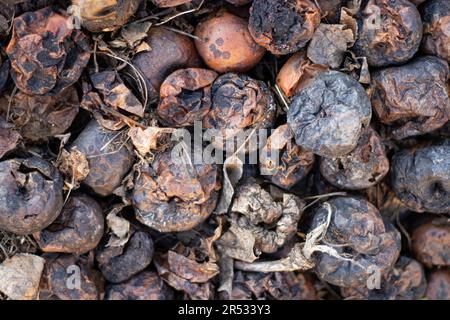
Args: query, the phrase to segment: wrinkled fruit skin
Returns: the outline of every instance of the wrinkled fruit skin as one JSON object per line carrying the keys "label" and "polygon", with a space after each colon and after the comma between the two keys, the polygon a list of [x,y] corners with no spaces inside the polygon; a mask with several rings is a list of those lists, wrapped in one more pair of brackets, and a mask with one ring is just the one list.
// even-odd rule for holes
{"label": "wrinkled fruit skin", "polygon": [[[231,209],[230,221],[232,225],[236,225],[251,232],[255,238],[255,248],[260,252],[269,253],[273,253],[277,251],[296,234],[298,223],[302,216],[305,204],[302,200],[291,194],[283,194],[281,201],[277,201],[265,190],[255,183],[245,183],[239,187]],[[224,237],[220,240],[226,241],[230,241]]]}
{"label": "wrinkled fruit skin", "polygon": [[249,29],[250,33],[257,43],[276,55],[284,55],[296,52],[305,46],[312,37],[315,30],[321,22],[320,9],[315,6],[314,1],[306,0],[254,0],[250,10]]}
{"label": "wrinkled fruit skin", "polygon": [[432,271],[428,278],[428,285],[426,293],[426,297],[430,300],[450,300],[450,269],[442,269],[440,270]]}
{"label": "wrinkled fruit skin", "polygon": [[231,299],[240,300],[249,300],[253,299],[268,300],[317,300],[316,290],[314,287],[314,282],[309,275],[300,273],[288,272],[276,272],[267,274],[263,273],[237,271],[234,276],[232,296]]}
{"label": "wrinkled fruit skin", "polygon": [[178,160],[182,157],[176,155],[172,156],[172,149],[168,149],[156,155],[153,162],[149,168],[143,170],[135,183],[132,198],[133,205],[136,211],[137,219],[144,224],[161,232],[173,232],[190,230],[205,220],[215,208],[221,186],[220,179],[220,172],[215,164],[195,164],[191,165]]}
{"label": "wrinkled fruit skin", "polygon": [[351,152],[357,145],[358,140],[364,128],[368,127],[371,119],[372,111],[370,101],[364,89],[358,82],[347,75],[336,71],[322,72],[294,98],[290,106],[287,116],[287,122],[294,133],[297,144],[304,148],[324,157],[333,158],[345,155]]}
{"label": "wrinkled fruit skin", "polygon": [[321,158],[320,165],[320,171],[322,175],[331,184],[338,188],[353,190],[366,189],[376,184],[386,176],[389,170],[389,161],[387,157],[380,137],[375,130],[369,127],[362,134],[355,149],[347,155],[331,159],[325,158]]}
{"label": "wrinkled fruit skin", "polygon": [[397,196],[409,209],[415,212],[446,213],[450,213],[450,159],[448,155],[450,154],[450,144],[449,141],[441,145],[405,150],[398,153],[393,157],[391,165],[391,185]]}
{"label": "wrinkled fruit skin", "polygon": [[[63,90],[54,96],[48,96],[28,95],[19,91],[13,98],[10,108],[11,118],[16,126],[21,129],[21,133],[24,138],[33,142],[37,142],[45,140],[56,135],[63,134],[71,125],[79,111],[79,99],[75,88],[72,86]],[[1,109],[9,107],[7,105],[1,105]],[[5,109],[1,111],[7,112]]]}
{"label": "wrinkled fruit skin", "polygon": [[8,231],[20,235],[26,235],[43,229],[52,223],[59,214],[63,206],[63,180],[57,169],[49,163],[37,157],[33,157],[25,159],[13,159],[0,162],[0,204],[0,229]]}
{"label": "wrinkled fruit skin", "polygon": [[372,97],[372,105],[380,121],[388,125],[393,139],[399,139],[419,135],[433,131],[441,127],[450,119],[450,99],[448,94],[446,81],[449,74],[449,67],[445,61],[433,56],[426,56],[399,67],[386,68],[373,74],[372,85],[373,92]]}
{"label": "wrinkled fruit skin", "polygon": [[[379,67],[402,63],[411,59],[418,50],[422,39],[422,24],[420,15],[415,5],[406,0],[369,0],[364,8],[361,9],[360,17],[358,21],[359,31],[359,35],[353,49],[358,56],[365,56],[370,66]],[[380,26],[373,22],[374,16],[379,10],[381,17]]]}
{"label": "wrinkled fruit skin", "polygon": [[90,45],[87,38],[81,31],[68,27],[68,21],[72,18],[54,12],[50,6],[35,12],[28,12],[14,19],[14,26],[11,40],[6,50],[11,62],[11,75],[18,88],[27,94],[48,95],[54,95],[76,82],[90,59]]}
{"label": "wrinkled fruit skin", "polygon": [[[220,131],[213,135],[213,142],[214,146],[220,149],[225,149],[228,143],[234,146],[233,142],[237,134],[242,133],[242,130],[255,129],[264,129],[272,127],[276,114],[276,106],[274,98],[268,87],[264,82],[253,79],[246,75],[232,73],[228,73],[217,78],[212,87],[212,104],[211,111],[207,114],[203,120],[203,127],[207,129],[214,129]],[[248,147],[244,150],[250,151]]]}
{"label": "wrinkled fruit skin", "polygon": [[144,232],[138,232],[134,233],[125,245],[116,247],[112,246],[106,247],[98,247],[95,258],[103,275],[109,282],[118,283],[125,281],[146,268],[151,262],[153,257],[154,247],[153,240]]}
{"label": "wrinkled fruit skin", "polygon": [[168,286],[157,273],[149,271],[144,271],[126,281],[120,284],[115,284],[109,285],[106,289],[105,300],[172,300],[174,297],[174,293],[171,287]]}
{"label": "wrinkled fruit skin", "polygon": [[412,242],[412,250],[416,258],[417,259],[426,266],[430,268],[433,266],[450,266],[450,223],[435,223],[432,221],[422,225],[413,231],[411,236]]}
{"label": "wrinkled fruit skin", "polygon": [[289,58],[280,70],[277,76],[276,83],[287,97],[291,97],[299,93],[301,89],[307,85],[311,81],[321,72],[329,70],[327,66],[313,63],[308,58],[304,49]]}
{"label": "wrinkled fruit skin", "polygon": [[265,49],[256,43],[251,37],[247,27],[247,23],[244,19],[224,11],[219,11],[217,14],[198,24],[195,31],[195,35],[202,40],[195,40],[196,47],[204,62],[211,68],[220,73],[233,72],[245,72],[256,66],[265,54]]}
{"label": "wrinkled fruit skin", "polygon": [[[108,130],[99,125],[97,121],[91,120],[74,142],[71,148],[75,148],[86,156],[89,164],[89,174],[83,182],[99,195],[104,196],[110,195],[121,183],[123,178],[131,168],[134,162],[134,156],[132,152],[130,143],[126,143],[122,147],[123,141],[117,142],[117,136],[118,132]],[[111,143],[102,150],[101,149],[116,136],[116,141]]]}
{"label": "wrinkled fruit skin", "polygon": [[[389,222],[384,222],[377,208],[365,200],[351,197],[337,197],[328,201],[332,209],[331,222],[323,239],[324,244],[334,244],[333,248],[341,255],[346,253],[347,259],[335,257],[323,252],[317,252],[313,254],[315,265],[314,270],[319,278],[334,285],[342,287],[361,287],[366,285],[369,277],[376,269],[383,275],[390,271],[399,257],[400,249],[400,234]],[[314,229],[326,221],[328,214],[327,207],[323,205],[317,210],[310,230]]]}
{"label": "wrinkled fruit skin", "polygon": [[72,0],[72,4],[79,7],[81,15],[81,23],[84,28],[92,32],[102,32],[113,31],[124,25],[137,10],[142,0]]}
{"label": "wrinkled fruit skin", "polygon": [[[300,146],[296,145],[293,136],[291,129],[286,124],[277,128],[268,139],[265,146],[260,153],[260,170],[261,174],[266,176],[271,182],[280,187],[286,189],[291,188],[308,175],[312,168],[315,162],[315,157],[313,153],[302,149]],[[278,152],[278,154],[272,154],[272,151]],[[278,155],[278,158],[273,157]]]}
{"label": "wrinkled fruit skin", "polygon": [[436,55],[450,62],[450,34],[448,31],[450,27],[450,2],[445,0],[430,0],[425,3],[422,9],[423,31],[422,49],[429,54]]}
{"label": "wrinkled fruit skin", "polygon": [[427,286],[425,274],[423,266],[415,260],[401,256],[393,269],[385,279],[383,279],[379,289],[368,290],[367,286],[359,288],[342,288],[341,291],[342,295],[348,299],[367,300],[417,300],[423,298]]}
{"label": "wrinkled fruit skin", "polygon": [[[90,267],[86,258],[81,257],[77,257],[73,255],[44,254],[43,256],[46,260],[45,266],[40,286],[40,300],[101,300],[104,289],[104,282],[99,272]],[[78,274],[80,287],[76,287],[72,288],[67,285],[73,282],[73,278],[74,274]]]}
{"label": "wrinkled fruit skin", "polygon": [[192,126],[197,121],[202,121],[203,117],[208,113],[211,107],[211,86],[218,75],[216,72],[210,70],[197,68],[191,68],[187,69],[180,69],[171,74],[163,83],[160,90],[160,102],[156,111],[160,120],[165,126],[172,127],[177,127]]}
{"label": "wrinkled fruit skin", "polygon": [[74,253],[79,255],[87,252],[95,248],[101,240],[104,230],[104,219],[100,205],[93,199],[85,195],[72,196],[67,202],[62,211],[55,221],[48,227],[34,236],[41,250],[45,252]]}
{"label": "wrinkled fruit skin", "polygon": [[152,27],[149,31],[146,41],[152,50],[138,53],[131,62],[140,70],[146,81],[149,92],[149,97],[153,99],[157,99],[161,84],[171,73],[181,68],[199,67],[201,63],[193,41],[188,37],[161,27]]}

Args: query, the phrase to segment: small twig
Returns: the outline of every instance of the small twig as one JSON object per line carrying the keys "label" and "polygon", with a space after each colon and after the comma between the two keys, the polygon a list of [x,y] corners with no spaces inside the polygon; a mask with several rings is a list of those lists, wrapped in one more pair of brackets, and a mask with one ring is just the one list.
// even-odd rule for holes
{"label": "small twig", "polygon": [[163,26],[162,28],[178,33],[194,39],[200,41],[205,41],[200,38],[196,36],[186,32],[182,31],[181,30],[166,26]]}
{"label": "small twig", "polygon": [[6,117],[6,122],[10,121],[9,120],[10,113],[10,109],[12,104],[12,101],[17,92],[18,89],[17,86],[14,86],[14,88],[9,99],[8,104],[7,112]]}
{"label": "small twig", "polygon": [[289,110],[289,105],[290,103],[288,99],[284,94],[277,84],[276,83],[274,87],[275,89],[277,94],[280,98],[280,99],[285,107],[288,112]]}
{"label": "small twig", "polygon": [[178,17],[191,13],[195,12],[201,9],[205,0],[202,0],[202,1],[197,8],[195,8],[181,12],[167,18],[160,22],[155,24],[155,26],[160,26],[167,23],[172,20]]}
{"label": "small twig", "polygon": [[309,196],[302,199],[304,200],[312,200],[325,198],[335,196],[345,196],[348,194],[345,192],[332,192],[334,193],[322,194],[323,195]]}

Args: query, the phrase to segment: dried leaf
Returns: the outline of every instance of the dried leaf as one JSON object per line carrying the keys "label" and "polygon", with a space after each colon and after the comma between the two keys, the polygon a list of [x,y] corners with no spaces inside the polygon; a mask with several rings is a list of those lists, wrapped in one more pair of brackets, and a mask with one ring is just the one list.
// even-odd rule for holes
{"label": "dried leaf", "polygon": [[149,127],[144,130],[138,127],[134,127],[129,130],[128,134],[133,144],[136,149],[141,155],[145,155],[152,150],[157,150],[157,143],[158,139],[162,133],[170,133],[174,131],[173,129],[169,128]]}
{"label": "dried leaf", "polygon": [[82,181],[88,176],[89,172],[89,164],[87,159],[85,155],[75,147],[69,151],[62,149],[59,161],[58,167],[61,172],[71,179],[70,183],[73,189],[77,189]]}
{"label": "dried leaf", "polygon": [[7,295],[10,298],[16,300],[32,300],[36,298],[40,281],[44,267],[45,260],[38,256],[30,254],[17,254],[11,258],[4,261],[0,266],[0,291]]}
{"label": "dried leaf", "polygon": [[225,254],[223,254],[220,259],[219,262],[220,272],[219,276],[220,280],[220,286],[218,289],[219,292],[224,291],[228,294],[228,298],[232,298],[233,285],[234,271],[234,259]]}
{"label": "dried leaf", "polygon": [[110,229],[111,233],[108,243],[107,242],[106,247],[119,247],[125,245],[128,241],[130,237],[130,222],[122,217],[116,215],[123,209],[124,205],[118,205],[107,215],[106,219],[108,228]]}
{"label": "dried leaf", "polygon": [[236,225],[232,225],[229,229],[221,238],[217,243],[219,250],[230,257],[235,259],[244,261],[249,262],[254,262],[258,257],[254,254],[255,238],[254,234],[250,231],[246,229],[240,227]]}
{"label": "dried leaf", "polygon": [[225,160],[223,167],[223,175],[224,173],[223,181],[223,185],[219,202],[215,210],[215,214],[223,214],[227,213],[231,203],[234,193],[234,189],[243,175],[243,162],[238,156],[234,155]]}

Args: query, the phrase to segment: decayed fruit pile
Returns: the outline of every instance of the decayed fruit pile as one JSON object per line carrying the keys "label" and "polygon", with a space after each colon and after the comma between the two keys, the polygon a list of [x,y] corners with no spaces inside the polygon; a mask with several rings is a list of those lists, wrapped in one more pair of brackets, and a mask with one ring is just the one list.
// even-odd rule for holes
{"label": "decayed fruit pile", "polygon": [[[450,49],[450,1],[444,0],[112,0],[34,1],[0,1],[0,299],[434,299],[450,299],[450,94],[449,75]],[[203,140],[193,142],[198,124],[203,130]],[[221,161],[194,160],[208,154]]]}

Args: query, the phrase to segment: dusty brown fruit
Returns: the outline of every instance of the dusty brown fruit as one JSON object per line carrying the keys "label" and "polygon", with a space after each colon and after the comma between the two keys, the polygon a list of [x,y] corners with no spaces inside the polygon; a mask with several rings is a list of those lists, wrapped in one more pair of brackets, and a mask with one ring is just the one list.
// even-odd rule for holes
{"label": "dusty brown fruit", "polygon": [[430,132],[442,127],[450,118],[450,99],[447,90],[446,80],[449,74],[449,67],[445,61],[433,56],[425,56],[399,67],[386,68],[373,74],[372,85],[373,92],[372,97],[372,105],[380,121],[389,126],[389,131],[394,139],[401,139]]}
{"label": "dusty brown fruit", "polygon": [[251,35],[259,45],[264,47],[274,54],[279,55],[283,55],[296,52],[305,46],[312,37],[321,20],[320,10],[314,3],[314,1],[306,0],[254,0],[250,10],[249,29]]}
{"label": "dusty brown fruit", "polygon": [[393,190],[406,207],[415,212],[446,213],[450,213],[450,159],[448,156],[450,153],[450,140],[440,145],[420,148],[406,149],[401,151],[394,155],[391,162],[391,185]]}
{"label": "dusty brown fruit", "polygon": [[314,270],[321,279],[334,285],[342,287],[365,287],[369,278],[376,270],[380,274],[386,274],[392,269],[399,256],[400,250],[400,233],[388,222],[384,222],[377,208],[365,200],[351,197],[338,197],[330,200],[319,208],[316,212],[311,229],[312,230],[326,222],[331,210],[331,221],[321,243],[334,249],[339,256],[331,255],[325,252],[317,251],[313,255],[315,265]]}
{"label": "dusty brown fruit", "polygon": [[372,116],[372,110],[369,98],[361,84],[346,74],[335,71],[321,72],[304,88],[299,92],[292,101],[287,114],[287,122],[294,133],[297,144],[321,156],[329,158],[336,158],[350,153],[356,146],[363,129],[368,127]]}
{"label": "dusty brown fruit", "polygon": [[104,32],[116,30],[125,24],[137,10],[142,0],[72,0],[72,4],[75,6],[76,10],[80,10],[80,20],[83,27],[92,32]]}
{"label": "dusty brown fruit", "polygon": [[442,269],[440,270],[436,270],[431,272],[428,277],[428,285],[426,293],[426,298],[430,300],[450,300],[450,269]]}
{"label": "dusty brown fruit", "polygon": [[169,7],[174,7],[183,4],[187,4],[192,2],[192,0],[151,0],[156,6],[164,8]]}
{"label": "dusty brown fruit", "polygon": [[389,161],[387,157],[380,137],[376,131],[369,127],[362,134],[355,149],[348,154],[344,156],[330,159],[326,158],[321,158],[320,165],[320,171],[327,181],[338,188],[354,190],[369,188],[383,179],[387,174],[389,170]]}
{"label": "dusty brown fruit", "polygon": [[301,180],[306,177],[313,167],[315,161],[315,157],[313,153],[303,149],[295,143],[291,129],[286,124],[277,128],[268,139],[266,144],[260,152],[259,161],[260,159],[260,172],[274,184],[282,188],[289,189],[295,185]]}
{"label": "dusty brown fruit", "polygon": [[417,300],[423,298],[427,285],[423,266],[415,260],[401,256],[392,271],[381,281],[379,289],[368,290],[367,286],[359,288],[341,288],[341,294],[347,299],[368,300]]}
{"label": "dusty brown fruit", "polygon": [[125,281],[146,268],[151,262],[153,257],[154,247],[153,241],[149,235],[144,232],[138,231],[133,233],[126,244],[119,246],[101,246],[97,248],[95,258],[103,275],[109,282],[118,283]]}
{"label": "dusty brown fruit", "polygon": [[[264,129],[272,127],[276,116],[276,107],[273,95],[264,82],[253,79],[246,75],[232,73],[228,73],[217,78],[212,87],[212,104],[211,111],[203,118],[203,127],[207,129],[213,129],[213,145],[217,148],[224,150],[229,147],[237,149],[240,142],[235,140],[242,136],[243,130]],[[246,147],[246,151],[253,151]]]}
{"label": "dusty brown fruit", "polygon": [[63,134],[71,125],[79,111],[79,99],[75,88],[72,86],[63,90],[54,96],[50,96],[28,95],[20,91],[12,98],[11,103],[0,104],[0,113],[6,114],[9,111],[10,118],[17,128],[20,128],[21,135],[27,140],[33,142],[37,142],[45,140],[56,135]]}
{"label": "dusty brown fruit", "polygon": [[265,54],[265,49],[254,42],[248,30],[246,20],[225,11],[219,11],[219,12],[200,23],[196,26],[195,34],[200,40],[195,40],[196,47],[200,55],[206,64],[211,68],[220,73],[233,72],[245,72],[255,67]]}
{"label": "dusty brown fruit", "polygon": [[104,229],[104,220],[101,208],[95,200],[85,195],[70,197],[57,219],[48,227],[40,232],[35,234],[34,236],[39,245],[40,249],[44,252],[73,253],[78,255],[83,254],[95,248],[102,238]]}
{"label": "dusty brown fruit", "polygon": [[98,300],[102,299],[104,291],[104,282],[100,273],[92,268],[86,258],[82,257],[77,257],[73,255],[44,254],[43,256],[46,260],[43,276],[41,277],[39,300]]}
{"label": "dusty brown fruit", "polygon": [[34,12],[28,12],[14,19],[14,25],[12,37],[6,50],[11,62],[11,75],[18,88],[27,94],[54,95],[76,82],[90,59],[90,46],[87,38],[81,31],[70,27],[68,22],[70,18],[54,11],[51,6]]}
{"label": "dusty brown fruit", "polygon": [[425,52],[429,54],[436,55],[450,62],[450,35],[449,31],[450,27],[450,2],[445,0],[429,0],[422,8],[423,28],[424,26],[422,47]]}
{"label": "dusty brown fruit", "polygon": [[126,281],[120,284],[114,284],[107,286],[106,291],[105,300],[173,300],[174,294],[172,288],[167,285],[157,273],[149,271],[144,271]]}
{"label": "dusty brown fruit", "polygon": [[155,99],[159,96],[160,87],[165,78],[178,69],[182,68],[199,67],[201,63],[193,41],[188,37],[164,28],[165,27],[152,27],[149,31],[146,41],[152,50],[139,53],[133,58],[132,62],[141,72],[145,78],[149,92],[149,97]]}
{"label": "dusty brown fruit", "polygon": [[216,72],[210,70],[197,68],[191,68],[187,69],[180,69],[171,74],[163,83],[160,90],[160,102],[156,111],[161,122],[165,125],[171,127],[178,127],[191,126],[197,121],[202,121],[203,117],[208,113],[211,107],[211,86],[218,75]]}
{"label": "dusty brown fruit", "polygon": [[277,76],[276,83],[287,97],[291,97],[295,95],[312,80],[313,80],[318,73],[329,70],[326,66],[312,63],[306,56],[306,51],[303,50],[290,57],[280,70]]}
{"label": "dusty brown fruit", "polygon": [[104,196],[110,195],[121,183],[123,178],[132,167],[134,160],[134,156],[131,150],[131,142],[124,143],[127,138],[125,134],[121,134],[115,131],[108,130],[100,126],[97,121],[91,120],[86,127],[72,144],[71,149],[75,148],[86,156],[89,164],[89,173],[83,182],[99,195]]}
{"label": "dusty brown fruit", "polygon": [[436,220],[426,223],[414,230],[411,236],[412,242],[412,249],[415,256],[420,262],[430,268],[433,266],[450,266],[450,223],[444,221],[440,221],[436,219]]}
{"label": "dusty brown fruit", "polygon": [[184,158],[186,150],[181,150],[181,155],[171,148],[157,154],[150,167],[142,169],[140,175],[136,181],[132,195],[132,200],[136,213],[137,219],[143,223],[161,232],[170,232],[190,230],[202,222],[209,216],[216,206],[219,191],[221,186],[220,179],[220,172],[216,165],[189,163],[190,160]]}
{"label": "dusty brown fruit", "polygon": [[379,67],[402,63],[411,59],[418,50],[422,39],[422,24],[419,13],[415,5],[406,0],[370,0],[365,2],[365,6],[362,7],[358,21],[359,28],[357,41],[354,46],[354,50],[358,55],[367,57],[367,60],[370,66]]}
{"label": "dusty brown fruit", "polygon": [[53,165],[42,159],[37,157],[32,157],[25,159],[13,159],[0,162],[0,204],[0,229],[2,229],[20,235],[26,235],[43,229],[52,223],[58,216],[63,206],[63,180],[57,169]]}

